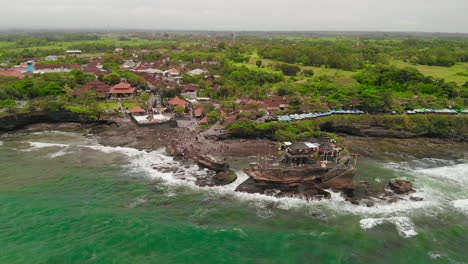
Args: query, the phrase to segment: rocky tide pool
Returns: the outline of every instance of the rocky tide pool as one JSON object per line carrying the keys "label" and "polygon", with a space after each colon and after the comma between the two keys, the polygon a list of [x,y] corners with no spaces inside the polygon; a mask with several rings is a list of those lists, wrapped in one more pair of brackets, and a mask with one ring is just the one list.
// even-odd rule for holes
{"label": "rocky tide pool", "polygon": [[394,177],[414,181],[417,192],[413,196],[422,197],[422,201],[405,200],[369,207],[350,204],[337,193],[332,193],[332,199],[310,202],[295,198],[276,198],[264,195],[234,192],[235,188],[248,177],[242,171],[249,162],[248,158],[232,158],[231,165],[238,175],[237,181],[222,187],[197,187],[194,181],[209,172],[193,164],[175,161],[165,153],[164,149],[145,151],[122,147],[109,147],[100,145],[95,137],[84,132],[44,131],[7,134],[0,138],[0,263],[255,263],[467,263],[468,227],[468,150],[461,148],[452,155],[416,157],[402,153],[404,157],[397,159],[379,159],[361,158],[358,163],[357,179],[372,182],[386,182]]}

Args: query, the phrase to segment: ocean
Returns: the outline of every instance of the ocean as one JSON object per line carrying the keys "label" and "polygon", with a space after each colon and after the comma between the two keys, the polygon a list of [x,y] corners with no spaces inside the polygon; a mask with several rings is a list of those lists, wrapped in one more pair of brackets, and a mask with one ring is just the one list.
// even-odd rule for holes
{"label": "ocean", "polygon": [[5,135],[0,138],[0,263],[38,263],[42,264],[61,263],[468,263],[468,165],[467,152],[455,157],[408,158],[405,162],[360,158],[357,179],[383,183],[392,178],[405,178],[414,182],[417,192],[412,196],[423,197],[423,201],[406,200],[373,207],[352,205],[337,193],[332,193],[332,199],[312,202],[294,198],[276,198],[264,195],[233,192],[235,187],[248,177],[241,171],[248,163],[248,158],[233,158],[232,165],[239,178],[233,183],[220,187],[199,187],[195,185],[195,176],[208,173],[196,165],[175,161],[162,150],[142,151],[130,148],[101,146],[93,135],[88,135],[83,131],[25,131]]}

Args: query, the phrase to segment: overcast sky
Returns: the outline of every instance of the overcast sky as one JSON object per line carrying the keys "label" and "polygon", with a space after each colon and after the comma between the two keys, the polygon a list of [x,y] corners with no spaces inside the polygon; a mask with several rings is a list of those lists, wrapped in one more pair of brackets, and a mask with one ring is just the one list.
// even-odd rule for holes
{"label": "overcast sky", "polygon": [[461,32],[468,33],[468,0],[271,0],[156,0],[15,0],[0,4],[0,28],[22,28],[45,29],[69,28],[104,29],[147,29],[164,30],[168,29],[193,30],[351,30],[374,31],[415,31],[438,32]]}

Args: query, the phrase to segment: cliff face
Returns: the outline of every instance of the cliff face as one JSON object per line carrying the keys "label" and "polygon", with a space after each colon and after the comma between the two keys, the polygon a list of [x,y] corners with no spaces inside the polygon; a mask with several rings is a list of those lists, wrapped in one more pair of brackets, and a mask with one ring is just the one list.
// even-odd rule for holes
{"label": "cliff face", "polygon": [[59,112],[41,112],[23,113],[1,117],[0,118],[0,132],[6,132],[11,131],[25,127],[25,126],[37,123],[54,123],[67,122],[86,123],[90,123],[105,124],[110,122],[106,120],[98,120],[90,118],[87,116],[82,114],[78,114],[66,111],[61,111]]}
{"label": "cliff face", "polygon": [[375,124],[375,122],[366,121],[346,122],[331,121],[323,123],[319,125],[321,131],[336,133],[341,133],[354,136],[367,137],[399,138],[410,138],[427,137],[446,138],[465,141],[468,136],[468,127],[465,118],[459,129],[449,124],[435,124],[431,126],[439,129],[430,128],[432,127],[411,130],[403,127],[393,128],[383,124]]}

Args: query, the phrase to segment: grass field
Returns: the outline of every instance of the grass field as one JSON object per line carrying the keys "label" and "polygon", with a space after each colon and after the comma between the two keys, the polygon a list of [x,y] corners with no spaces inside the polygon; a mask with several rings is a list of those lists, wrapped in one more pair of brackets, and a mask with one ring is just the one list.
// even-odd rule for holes
{"label": "grass field", "polygon": [[442,78],[447,81],[451,81],[455,82],[460,85],[464,84],[464,83],[468,82],[468,77],[459,75],[456,74],[460,72],[468,73],[468,63],[460,63],[455,65],[451,67],[429,66],[425,65],[414,65],[409,63],[401,62],[393,62],[393,64],[399,67],[403,67],[408,66],[416,68],[425,75],[430,76],[437,78]]}

